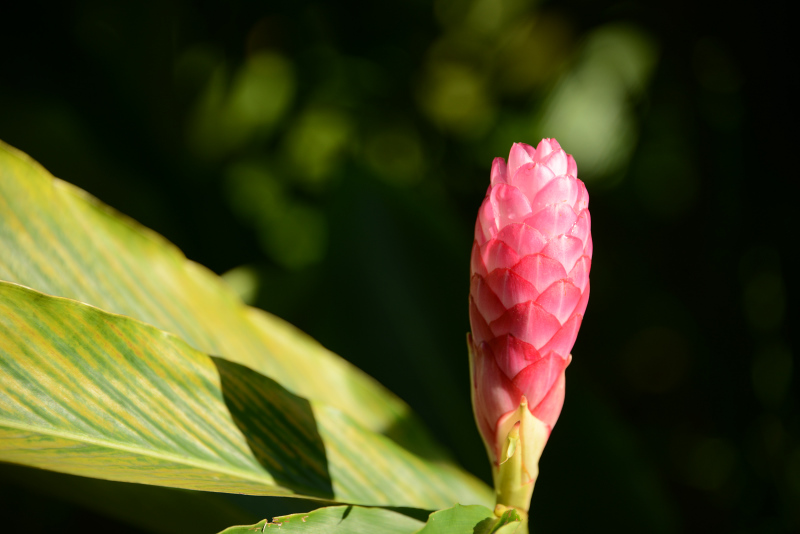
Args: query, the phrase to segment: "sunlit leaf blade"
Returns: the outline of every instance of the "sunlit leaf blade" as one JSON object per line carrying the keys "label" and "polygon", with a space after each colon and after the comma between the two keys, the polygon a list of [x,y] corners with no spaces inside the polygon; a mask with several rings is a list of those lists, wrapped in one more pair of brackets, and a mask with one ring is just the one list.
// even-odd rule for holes
{"label": "sunlit leaf blade", "polygon": [[418,531],[424,523],[394,511],[378,508],[367,508],[355,506],[333,506],[316,510],[306,514],[298,514],[276,517],[272,520],[264,520],[254,525],[229,527],[219,534],[244,534],[277,532],[311,534],[411,534]]}
{"label": "sunlit leaf blade", "polygon": [[386,437],[367,430],[338,409],[294,395],[272,379],[239,364],[196,351],[179,338],[128,317],[114,315],[71,300],[49,296],[15,284],[0,283],[0,460],[96,478],[201,490],[262,495],[296,495],[351,503],[436,509],[460,502],[486,502],[489,498],[484,485],[455,468],[418,458]]}
{"label": "sunlit leaf blade", "polygon": [[451,508],[432,513],[424,527],[419,530],[416,534],[512,534],[520,524],[520,519],[516,512],[512,510],[506,512],[500,517],[495,516],[494,512],[485,506],[475,505],[464,506],[457,505]]}
{"label": "sunlit leaf blade", "polygon": [[70,298],[115,313],[132,317],[177,335],[202,353],[216,355],[247,366],[277,380],[294,393],[338,408],[369,429],[387,435],[403,446],[428,458],[445,459],[442,450],[433,442],[406,405],[372,379],[284,321],[262,311],[246,307],[221,279],[201,266],[188,260],[176,247],[157,234],[113,210],[82,190],[55,178],[26,155],[0,141],[0,280],[15,282],[51,295]]}
{"label": "sunlit leaf blade", "polygon": [[219,534],[243,534],[255,532],[278,532],[310,534],[456,534],[514,534],[522,524],[519,515],[513,510],[508,511],[498,518],[491,509],[479,505],[465,506],[457,505],[451,508],[432,513],[425,524],[417,520],[390,510],[375,508],[366,508],[355,506],[335,506],[319,509],[309,513],[287,515],[269,520],[263,520],[254,525],[230,527]]}

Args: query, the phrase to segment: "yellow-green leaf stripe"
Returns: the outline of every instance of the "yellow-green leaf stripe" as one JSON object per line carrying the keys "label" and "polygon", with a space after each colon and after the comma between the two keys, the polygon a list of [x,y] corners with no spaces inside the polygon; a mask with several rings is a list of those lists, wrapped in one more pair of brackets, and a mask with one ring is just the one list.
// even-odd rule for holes
{"label": "yellow-green leaf stripe", "polygon": [[366,427],[378,433],[388,433],[402,445],[430,458],[445,456],[403,402],[365,374],[285,322],[265,312],[245,306],[220,278],[196,263],[187,260],[176,247],[157,234],[108,207],[84,191],[55,178],[28,156],[0,141],[0,280],[11,281],[51,295],[74,299],[114,313],[136,318],[180,337],[197,350],[240,363],[280,381],[282,385],[300,396],[324,402],[341,410]]}
{"label": "yellow-green leaf stripe", "polygon": [[106,479],[192,489],[265,495],[300,495],[343,502],[436,509],[458,502],[487,502],[486,487],[451,466],[437,464],[414,455],[382,435],[370,432],[342,411],[319,402],[298,397],[273,380],[239,364],[200,353],[175,336],[138,321],[66,299],[49,296],[15,284],[0,282],[0,460],[63,472]]}

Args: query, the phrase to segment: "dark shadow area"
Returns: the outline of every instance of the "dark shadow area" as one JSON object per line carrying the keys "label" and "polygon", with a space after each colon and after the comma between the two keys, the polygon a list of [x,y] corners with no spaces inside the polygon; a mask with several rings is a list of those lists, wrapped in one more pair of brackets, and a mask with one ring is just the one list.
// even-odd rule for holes
{"label": "dark shadow area", "polygon": [[216,357],[211,357],[219,373],[224,401],[234,421],[245,437],[254,456],[275,480],[277,484],[290,488],[295,491],[324,499],[333,499],[334,495],[323,441],[317,430],[316,422],[309,401],[291,393],[275,381],[244,366]]}
{"label": "dark shadow area", "polygon": [[407,413],[404,417],[396,419],[391,426],[381,433],[410,452],[417,456],[433,462],[454,462],[454,457],[435,440],[419,417],[412,413]]}
{"label": "dark shadow area", "polygon": [[430,514],[436,510],[427,510],[415,508],[401,507],[382,507],[384,508],[423,522],[427,522]]}
{"label": "dark shadow area", "polygon": [[311,511],[327,504],[319,501],[286,497],[268,497],[205,492],[102,480],[65,474],[0,462],[0,502],[3,510],[15,510],[14,514],[4,518],[3,532],[49,533],[55,531],[66,534],[72,532],[113,532],[117,534],[183,534],[187,532],[219,532],[231,526],[253,524],[262,519]]}
{"label": "dark shadow area", "polygon": [[[616,532],[647,532],[653,534],[665,534],[682,532],[677,511],[667,498],[665,490],[654,473],[655,469],[647,460],[647,452],[640,447],[635,432],[625,428],[619,418],[603,399],[592,390],[583,372],[573,372],[570,376],[570,400],[549,440],[539,465],[540,469],[529,515],[544,532],[578,532],[583,530],[584,514],[603,519],[613,516]],[[581,514],[567,514],[556,519],[546,512],[559,504],[554,500],[568,492],[582,503]],[[617,515],[614,511],[621,502],[627,503],[626,513]],[[595,489],[607,485],[603,492]],[[547,487],[549,491],[539,491],[540,487]],[[560,463],[567,466],[559,468]]]}
{"label": "dark shadow area", "polygon": [[340,522],[340,523],[346,520],[347,518],[350,514],[353,508],[352,506],[347,506],[347,507],[342,515]]}
{"label": "dark shadow area", "polygon": [[[265,516],[264,508],[281,504],[274,501],[298,501],[292,511],[302,511],[302,501],[295,499],[261,499],[260,509],[234,496],[128,483],[114,482],[58,473],[0,462],[0,508],[4,511],[1,531],[34,533],[57,532],[113,532],[117,534],[142,534],[146,533],[173,534],[189,532],[217,532],[236,524],[251,524]],[[287,513],[285,503],[279,513]]]}
{"label": "dark shadow area", "polygon": [[494,527],[498,524],[496,518],[490,517],[478,522],[473,529],[473,534],[488,534],[492,532]]}

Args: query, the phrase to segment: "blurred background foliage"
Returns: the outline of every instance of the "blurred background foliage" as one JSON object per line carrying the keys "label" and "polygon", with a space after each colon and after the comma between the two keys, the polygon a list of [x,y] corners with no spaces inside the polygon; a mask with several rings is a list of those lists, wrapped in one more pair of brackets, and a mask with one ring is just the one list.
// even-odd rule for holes
{"label": "blurred background foliage", "polygon": [[[0,138],[30,154],[56,175],[77,185],[171,239],[192,259],[223,275],[246,301],[287,319],[375,377],[410,403],[462,464],[488,481],[491,475],[470,409],[466,348],[468,265],[475,214],[485,192],[492,157],[507,156],[511,143],[555,136],[576,159],[591,196],[594,240],[593,295],[574,353],[564,411],[544,455],[531,511],[536,532],[788,532],[800,529],[800,414],[788,295],[796,270],[787,188],[791,169],[787,79],[788,16],[766,4],[747,11],[681,2],[474,0],[379,2],[162,1],[156,2],[82,0],[56,3],[22,2],[2,8],[0,39]],[[1,469],[4,516],[37,517],[41,530],[90,524],[120,532],[139,532],[83,508],[84,500],[60,501],[24,481],[37,478],[6,466]],[[252,500],[256,516],[295,511],[285,501]]]}

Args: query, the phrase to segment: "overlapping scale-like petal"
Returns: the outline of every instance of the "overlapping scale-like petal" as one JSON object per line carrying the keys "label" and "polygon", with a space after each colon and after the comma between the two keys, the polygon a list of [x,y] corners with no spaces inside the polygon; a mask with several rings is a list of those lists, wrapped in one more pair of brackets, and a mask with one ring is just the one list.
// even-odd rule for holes
{"label": "overlapping scale-like petal", "polygon": [[540,293],[556,281],[567,277],[567,273],[563,265],[553,258],[540,254],[534,254],[525,257],[516,264],[512,269],[518,275],[532,284],[536,289]]}
{"label": "overlapping scale-like petal", "polygon": [[591,259],[587,255],[582,255],[576,262],[572,270],[569,272],[568,277],[577,288],[588,288],[589,275],[591,264]]}
{"label": "overlapping scale-like petal", "polygon": [[577,178],[577,165],[572,155],[567,154],[567,174]]}
{"label": "overlapping scale-like petal", "polygon": [[507,376],[501,371],[493,354],[485,343],[476,348],[475,377],[475,401],[484,407],[487,421],[495,421],[504,414],[518,407],[521,393]]}
{"label": "overlapping scale-like petal", "polygon": [[509,154],[507,174],[508,178],[512,179],[520,167],[530,163],[534,163],[535,149],[522,143],[514,143]]}
{"label": "overlapping scale-like petal", "polygon": [[587,282],[580,299],[573,313],[577,316],[583,316],[587,307],[590,291],[590,283],[587,279]]}
{"label": "overlapping scale-like petal", "polygon": [[493,291],[485,279],[478,275],[472,275],[470,294],[474,302],[476,308],[487,323],[490,323],[505,313],[506,308]]}
{"label": "overlapping scale-like petal", "polygon": [[490,195],[491,203],[493,204],[495,217],[498,228],[502,228],[512,223],[522,221],[531,214],[531,209],[530,202],[524,193],[512,185],[506,184],[499,184],[493,188]]}
{"label": "overlapping scale-like petal", "polygon": [[503,242],[513,249],[517,253],[518,257],[522,257],[540,252],[549,240],[540,232],[531,226],[523,223],[514,223],[506,226],[497,233],[496,239]]}
{"label": "overlapping scale-like petal", "polygon": [[579,238],[563,234],[552,238],[542,251],[541,255],[554,259],[567,271],[571,271],[578,259],[582,256],[584,248],[584,244]]}
{"label": "overlapping scale-like petal", "polygon": [[505,308],[510,308],[518,304],[536,300],[539,295],[539,291],[534,287],[532,283],[516,273],[508,269],[498,269],[493,271],[485,278],[486,282]]}
{"label": "overlapping scale-like petal", "polygon": [[547,167],[540,165],[531,163],[520,168],[514,175],[509,178],[509,182],[525,194],[529,199],[533,200],[537,192],[547,185],[551,181],[557,176]]}
{"label": "overlapping scale-like petal", "polygon": [[519,262],[519,256],[513,249],[498,239],[492,239],[481,247],[479,252],[481,260],[488,274],[497,269],[507,269],[511,268]]}
{"label": "overlapping scale-like petal", "polygon": [[546,236],[551,238],[566,233],[576,222],[577,216],[571,206],[563,204],[558,204],[548,205],[524,221],[528,225],[534,227]]}
{"label": "overlapping scale-like petal", "polygon": [[545,396],[531,411],[534,416],[545,423],[551,428],[555,425],[563,405],[565,394],[565,373],[563,370],[556,382],[553,384]]}
{"label": "overlapping scale-like petal", "polygon": [[541,358],[539,352],[530,344],[524,342],[509,334],[510,335],[499,336],[493,339],[488,343],[497,362],[499,367],[510,380],[516,376],[525,368]]}
{"label": "overlapping scale-like petal", "polygon": [[544,353],[553,352],[558,354],[563,357],[567,356],[571,350],[576,338],[582,319],[582,315],[572,315],[548,342],[540,348],[540,353]]}
{"label": "overlapping scale-like petal", "polygon": [[561,327],[561,323],[551,314],[546,311],[542,306],[535,302],[529,301],[515,306],[507,310],[498,318],[490,323],[489,326],[494,336],[510,334],[521,340],[531,344],[537,349],[545,345]]}
{"label": "overlapping scale-like petal", "polygon": [[566,368],[567,362],[565,359],[554,353],[550,353],[525,367],[515,376],[512,382],[526,397],[532,406],[536,406],[542,401],[563,372]]}
{"label": "overlapping scale-like petal", "polygon": [[483,259],[481,255],[481,248],[477,244],[477,240],[472,249],[470,263],[470,272],[474,275],[476,274],[484,277],[488,275],[488,272],[484,263]]}
{"label": "overlapping scale-like petal", "polygon": [[469,314],[471,327],[471,333],[473,340],[477,345],[485,341],[489,341],[495,337],[488,324],[478,309],[472,296],[471,295],[470,300]]}
{"label": "overlapping scale-like petal", "polygon": [[568,280],[559,280],[551,285],[543,292],[539,296],[535,302],[552,315],[562,324],[563,324],[571,317],[577,306],[581,298],[581,291]]}
{"label": "overlapping scale-like petal", "polygon": [[498,435],[498,425],[505,424],[524,394],[532,414],[552,428],[558,418],[564,398],[565,371],[589,298],[589,275],[592,255],[591,220],[588,210],[589,198],[585,185],[577,178],[577,165],[555,139],[543,139],[536,148],[520,143],[512,145],[507,164],[500,157],[493,160],[491,182],[478,216],[471,260],[470,308],[476,420],[496,462],[503,437]]}
{"label": "overlapping scale-like petal", "polygon": [[591,225],[591,220],[588,209],[584,209],[579,212],[575,222],[568,232],[568,235],[571,235],[580,239],[585,247],[589,237]]}
{"label": "overlapping scale-like petal", "polygon": [[507,183],[507,167],[505,162],[502,158],[498,157],[493,160],[491,172],[491,185],[497,185],[501,183]]}
{"label": "overlapping scale-like petal", "polygon": [[554,178],[547,183],[543,188],[539,190],[531,203],[532,212],[536,213],[547,205],[562,203],[574,208],[580,193],[580,189],[576,180],[567,175],[562,175]]}
{"label": "overlapping scale-like petal", "polygon": [[481,246],[485,243],[496,236],[498,229],[495,218],[493,206],[491,202],[484,202],[480,208],[478,218],[476,222],[475,239]]}
{"label": "overlapping scale-like petal", "polygon": [[579,191],[574,208],[578,214],[581,210],[588,209],[589,203],[589,199],[588,192],[583,182],[579,181]]}
{"label": "overlapping scale-like petal", "polygon": [[546,156],[542,157],[540,161],[541,164],[549,168],[554,174],[558,175],[567,174],[568,167],[567,154],[562,150],[556,149]]}
{"label": "overlapping scale-like petal", "polygon": [[554,151],[560,149],[560,145],[558,143],[555,139],[543,139],[536,148],[536,162],[540,163]]}

